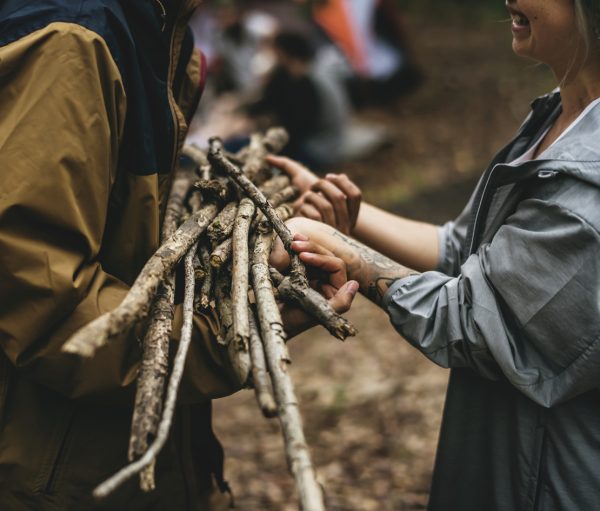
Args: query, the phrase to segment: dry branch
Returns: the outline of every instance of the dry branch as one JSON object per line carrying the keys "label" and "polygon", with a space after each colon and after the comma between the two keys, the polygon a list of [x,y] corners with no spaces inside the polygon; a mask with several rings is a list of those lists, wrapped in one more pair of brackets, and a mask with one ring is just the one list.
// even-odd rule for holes
{"label": "dry branch", "polygon": [[282,240],[286,249],[292,254],[291,248],[292,238],[291,232],[277,216],[272,206],[254,183],[237,167],[225,158],[222,151],[220,142],[211,138],[211,145],[208,157],[211,164],[223,173],[227,175],[238,185],[263,213],[272,224],[274,229]]}
{"label": "dry branch", "polygon": [[193,305],[195,281],[193,267],[193,256],[196,251],[196,245],[185,255],[185,290],[183,306],[183,323],[180,340],[167,390],[163,414],[157,432],[156,438],[140,459],[125,467],[95,489],[93,493],[96,498],[106,497],[127,480],[155,462],[156,457],[162,448],[168,436],[174,413],[178,389],[184,369],[187,353],[191,342],[193,322]]}
{"label": "dry branch", "polygon": [[290,186],[290,180],[288,176],[284,174],[280,174],[273,177],[262,183],[259,187],[264,194],[269,198],[274,194],[287,187]]}
{"label": "dry branch", "polygon": [[284,436],[286,455],[289,467],[297,483],[301,507],[304,511],[315,511],[324,510],[323,497],[311,462],[310,455],[304,436],[298,402],[290,376],[287,369],[290,361],[285,341],[286,337],[278,307],[274,297],[270,279],[268,262],[273,236],[271,232],[258,236],[254,251],[252,269],[254,290],[256,298],[258,315],[267,361],[272,380],[275,397],[278,407],[278,413]]}
{"label": "dry branch", "polygon": [[334,336],[341,340],[345,340],[347,336],[352,336],[356,335],[357,331],[354,326],[350,323],[342,316],[336,313],[325,299],[318,292],[299,281],[292,276],[286,276],[278,287],[279,297],[287,302],[297,305],[314,318],[330,332]]}
{"label": "dry branch", "polygon": [[[276,214],[284,221],[291,217],[293,213],[293,207],[281,203],[294,199],[297,194],[297,190],[288,184],[282,188],[278,188],[280,184],[289,183],[289,180],[286,176],[284,180],[272,180],[265,182],[266,188],[271,190],[272,196],[269,201],[276,210]],[[215,247],[210,258],[210,264],[215,268],[219,268],[230,260],[233,250],[233,240],[229,237]],[[255,218],[250,228],[250,232],[257,230],[265,221],[265,216],[261,211]],[[259,189],[265,193],[262,185]]]}
{"label": "dry branch", "polygon": [[244,387],[248,386],[251,369],[251,362],[248,349],[241,349],[240,344],[236,343],[233,334],[233,308],[230,293],[231,275],[225,268],[221,268],[218,273],[215,284],[215,292],[216,304],[221,324],[221,329],[217,339],[220,344],[227,346],[229,359],[239,384]]}
{"label": "dry branch", "polygon": [[208,225],[215,217],[218,211],[216,205],[210,204],[205,206],[187,220],[155,253],[145,265],[123,301],[117,308],[110,312],[101,316],[78,331],[64,344],[63,351],[90,357],[94,354],[96,350],[128,330],[135,324],[147,316],[152,300],[160,284],[184,255],[198,239]]}
{"label": "dry branch", "polygon": [[255,203],[265,215],[282,241],[290,256],[291,262],[291,271],[290,280],[293,285],[293,289],[302,292],[293,294],[294,297],[298,296],[298,304],[304,307],[310,302],[311,307],[305,311],[310,314],[319,314],[318,318],[327,321],[326,328],[338,338],[344,339],[348,336],[355,335],[356,331],[349,322],[335,311],[323,296],[316,292],[312,293],[308,283],[304,266],[299,259],[296,253],[292,251],[291,246],[293,239],[290,231],[258,188],[234,165],[224,157],[218,143],[212,144],[208,156],[211,164],[230,176]]}
{"label": "dry branch", "polygon": [[272,418],[277,416],[277,406],[274,400],[269,375],[267,369],[264,348],[253,310],[249,306],[250,344],[250,352],[252,365],[251,370],[252,378],[257,402],[261,411],[266,418]]}
{"label": "dry branch", "polygon": [[[138,376],[128,456],[130,461],[142,455],[147,448],[149,436],[154,436],[161,416],[165,377],[168,371],[168,350],[173,321],[175,288],[173,275],[167,275],[160,287],[151,309],[149,325],[143,340],[143,351],[141,367]],[[161,235],[162,240],[169,238],[176,230],[185,209],[185,200],[194,179],[193,172],[181,167],[176,172],[166,206]],[[153,487],[153,468],[144,480],[148,480]]]}
{"label": "dry branch", "polygon": [[233,231],[234,222],[238,211],[238,201],[233,201],[227,204],[207,229],[207,235],[213,245],[217,245],[230,236]]}
{"label": "dry branch", "polygon": [[211,305],[212,302],[211,297],[215,274],[215,270],[210,264],[210,253],[208,249],[205,245],[201,245],[199,248],[200,259],[205,272],[205,276],[198,293],[197,294],[197,299],[195,303],[195,307],[197,311],[208,309]]}
{"label": "dry branch", "polygon": [[245,197],[240,203],[233,233],[233,250],[232,281],[231,288],[234,325],[233,326],[233,342],[239,345],[237,349],[248,351],[248,346],[250,331],[248,312],[248,297],[249,277],[248,273],[249,263],[249,251],[248,242],[250,225],[256,210],[254,203]]}
{"label": "dry branch", "polygon": [[259,179],[259,175],[262,173],[266,166],[265,158],[270,153],[279,153],[288,142],[288,136],[286,131],[280,128],[271,128],[264,136],[260,134],[252,134],[250,138],[248,149],[244,155],[245,162],[241,170],[252,180]]}

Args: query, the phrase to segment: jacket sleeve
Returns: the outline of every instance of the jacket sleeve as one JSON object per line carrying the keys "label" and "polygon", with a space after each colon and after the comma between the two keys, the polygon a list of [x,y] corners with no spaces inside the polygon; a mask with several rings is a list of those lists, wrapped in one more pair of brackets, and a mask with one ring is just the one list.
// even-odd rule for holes
{"label": "jacket sleeve", "polygon": [[439,254],[437,267],[437,271],[454,276],[460,275],[460,267],[462,263],[468,228],[473,199],[473,195],[465,208],[455,220],[446,223],[438,228]]}
{"label": "jacket sleeve", "polygon": [[[20,373],[71,397],[111,392],[128,385],[135,377],[140,355],[134,331],[101,350],[90,360],[61,353],[61,346],[76,330],[119,304],[128,291],[127,285],[103,270],[98,260],[107,213],[109,194],[115,178],[119,144],[125,113],[125,94],[118,70],[105,43],[97,34],[73,24],[54,23],[0,49],[0,162],[0,346]],[[226,393],[225,377],[217,359],[211,359],[207,350],[202,348],[197,366],[205,370],[204,379],[196,389],[208,395]]]}
{"label": "jacket sleeve", "polygon": [[492,379],[504,377],[515,387],[537,403],[549,407],[600,385],[600,315],[600,264],[600,236],[592,224],[563,205],[538,199],[529,199],[522,202],[516,211],[499,230],[489,244],[485,244],[463,264],[459,276],[453,277],[437,272],[430,272],[396,281],[385,296],[384,304],[394,325],[405,338],[433,361],[444,367],[470,367],[483,376]]}

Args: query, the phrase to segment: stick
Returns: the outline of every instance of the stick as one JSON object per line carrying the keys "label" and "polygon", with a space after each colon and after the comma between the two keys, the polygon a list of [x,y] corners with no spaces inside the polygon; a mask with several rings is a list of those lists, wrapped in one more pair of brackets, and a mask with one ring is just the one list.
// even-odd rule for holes
{"label": "stick", "polygon": [[288,176],[284,174],[280,174],[273,177],[261,184],[260,189],[266,196],[270,198],[274,194],[283,189],[290,186],[290,180]]}
{"label": "stick", "polygon": [[243,172],[251,180],[256,179],[266,166],[265,158],[270,153],[275,153],[280,152],[287,143],[289,139],[286,131],[281,128],[274,128],[267,131],[266,135],[254,134],[251,135],[247,153],[245,155],[245,162],[242,168]]}
{"label": "stick", "polygon": [[207,180],[202,178],[193,185],[200,190],[204,199],[207,201],[214,201],[222,203],[233,197],[234,194],[229,182],[226,178],[217,176]]}
{"label": "stick", "polygon": [[220,141],[211,138],[211,145],[208,157],[210,163],[232,179],[246,194],[256,205],[270,221],[274,229],[283,242],[286,249],[292,256],[291,244],[293,240],[291,233],[282,221],[277,216],[273,208],[262,193],[242,171],[223,156]]}
{"label": "stick", "polygon": [[97,487],[92,494],[97,498],[104,498],[130,478],[153,463],[164,444],[168,436],[174,413],[178,389],[182,376],[189,346],[191,342],[193,321],[193,305],[195,281],[193,267],[193,256],[196,251],[196,246],[186,253],[184,265],[185,271],[185,287],[183,309],[183,324],[180,340],[167,390],[163,415],[159,425],[156,438],[141,458],[125,467]]}
{"label": "stick", "polygon": [[221,324],[221,330],[217,339],[220,344],[227,346],[229,358],[233,369],[239,383],[244,387],[248,386],[251,367],[250,356],[248,350],[239,349],[240,345],[236,343],[233,337],[233,313],[232,302],[229,294],[229,290],[231,279],[228,271],[221,269],[218,273],[216,281],[215,290],[217,308]]}
{"label": "stick", "polygon": [[[293,208],[286,204],[282,204],[284,201],[293,199],[296,195],[298,191],[293,187],[287,186],[274,192],[273,199],[268,200],[275,209],[276,213],[284,222],[293,215]],[[221,242],[213,251],[210,258],[210,263],[214,268],[218,268],[230,260],[233,250],[233,240],[229,238]],[[261,211],[254,219],[250,228],[250,232],[254,232],[266,221],[264,215]]]}
{"label": "stick", "polygon": [[227,204],[211,224],[207,227],[207,235],[213,245],[217,245],[230,236],[233,231],[234,223],[238,209],[238,202],[236,201]]}
{"label": "stick", "polygon": [[278,415],[277,407],[272,394],[270,379],[267,370],[264,348],[256,320],[254,316],[254,312],[249,307],[250,343],[250,351],[252,366],[252,377],[254,385],[255,394],[259,407],[266,418],[272,418]]}
{"label": "stick", "polygon": [[210,253],[207,247],[202,244],[199,249],[202,264],[206,273],[199,292],[197,295],[198,300],[197,300],[199,308],[202,310],[208,309],[211,304],[211,296],[215,273],[214,269],[210,264]]}
{"label": "stick", "polygon": [[249,277],[248,273],[249,263],[249,251],[248,242],[250,225],[256,210],[254,203],[250,199],[244,198],[240,202],[233,233],[233,257],[231,290],[232,296],[233,320],[233,341],[238,345],[236,349],[247,351],[250,334],[250,330],[248,314],[248,297]]}
{"label": "stick", "polygon": [[304,436],[298,403],[287,367],[290,361],[285,341],[285,334],[279,310],[275,301],[269,276],[268,259],[273,237],[272,232],[258,236],[254,251],[252,268],[253,286],[257,302],[258,314],[265,351],[284,437],[286,455],[290,470],[295,478],[299,494],[301,509],[307,511],[317,511],[324,510],[323,497],[311,462],[310,455]]}
{"label": "stick", "polygon": [[[143,454],[147,448],[148,437],[155,434],[160,419],[165,378],[168,371],[168,349],[172,329],[175,289],[174,276],[171,274],[166,276],[158,291],[151,310],[149,325],[143,341],[143,353],[141,367],[137,380],[136,393],[132,422],[128,456],[130,462]],[[184,202],[194,179],[193,173],[181,167],[176,172],[165,211],[161,235],[162,240],[169,238],[176,230],[184,211]],[[154,486],[154,474],[152,468],[141,481],[147,481],[149,486]],[[141,489],[146,489],[143,484]]]}
{"label": "stick", "polygon": [[225,240],[214,249],[210,256],[210,265],[214,268],[219,268],[229,261],[233,252],[233,238],[229,238]]}
{"label": "stick", "polygon": [[336,313],[325,299],[316,291],[300,282],[292,276],[286,276],[278,287],[279,296],[283,300],[297,305],[314,318],[330,332],[330,334],[343,341],[346,337],[356,335],[357,331],[354,326],[347,321],[344,317]]}
{"label": "stick", "polygon": [[101,316],[79,330],[63,345],[63,351],[78,354],[85,357],[91,357],[97,349],[106,344],[130,328],[142,319],[147,316],[151,302],[160,284],[184,255],[198,239],[208,225],[215,217],[218,211],[216,205],[210,203],[193,215],[162,245],[148,261],[135,281],[122,303],[114,310]]}

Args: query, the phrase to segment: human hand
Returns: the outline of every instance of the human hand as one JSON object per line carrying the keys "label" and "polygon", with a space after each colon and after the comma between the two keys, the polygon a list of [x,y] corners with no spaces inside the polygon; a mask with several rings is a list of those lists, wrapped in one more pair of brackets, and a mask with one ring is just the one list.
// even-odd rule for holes
{"label": "human hand", "polygon": [[316,175],[305,166],[298,162],[289,158],[280,156],[270,155],[265,159],[273,166],[281,170],[290,177],[291,184],[296,187],[301,195],[310,189],[319,179],[317,175]]}
{"label": "human hand", "polygon": [[325,223],[334,227],[345,234],[350,234],[356,223],[362,198],[361,190],[350,180],[346,174],[327,174],[325,178],[319,178],[307,168],[298,162],[285,157],[269,156],[268,162],[279,168],[289,175],[293,184],[300,191],[300,198],[294,202],[294,210],[296,215]]}
{"label": "human hand", "polygon": [[362,196],[361,190],[350,180],[346,174],[327,174],[324,179],[320,179],[312,185],[310,190],[301,195],[295,203],[297,215],[328,224],[345,234],[351,234],[358,217]]}
{"label": "human hand", "polygon": [[[333,309],[340,314],[348,311],[359,288],[357,281],[347,281],[347,276],[345,263],[331,252],[302,234],[295,234],[292,248],[296,250],[300,258],[307,266],[307,274],[311,287],[319,292],[326,298]],[[316,324],[314,320],[300,309],[295,307],[286,305],[282,307],[281,311],[285,329],[290,337],[308,329]],[[289,266],[289,256],[279,240],[272,253],[270,263],[282,271]]]}

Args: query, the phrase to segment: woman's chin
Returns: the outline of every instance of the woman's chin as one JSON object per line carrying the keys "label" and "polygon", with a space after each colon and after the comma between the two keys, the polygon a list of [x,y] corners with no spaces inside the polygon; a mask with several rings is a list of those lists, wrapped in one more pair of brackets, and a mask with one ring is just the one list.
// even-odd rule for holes
{"label": "woman's chin", "polygon": [[537,60],[533,54],[532,47],[531,49],[530,41],[519,38],[513,37],[512,45],[512,49],[515,54],[520,57],[526,58],[528,59]]}

